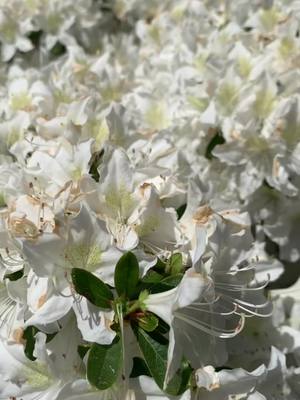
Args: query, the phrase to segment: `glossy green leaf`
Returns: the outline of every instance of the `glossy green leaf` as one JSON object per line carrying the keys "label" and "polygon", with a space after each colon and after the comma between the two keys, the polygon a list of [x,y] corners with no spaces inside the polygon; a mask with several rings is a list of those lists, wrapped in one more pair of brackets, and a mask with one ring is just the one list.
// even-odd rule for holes
{"label": "glossy green leaf", "polygon": [[23,337],[26,341],[24,348],[24,352],[27,358],[31,360],[32,361],[36,360],[36,358],[33,354],[35,346],[35,340],[36,342],[35,336],[38,332],[39,330],[34,326],[29,326],[24,330],[23,335]]}
{"label": "glossy green leaf", "polygon": [[172,275],[168,276],[162,280],[158,283],[152,286],[151,287],[150,289],[151,293],[158,293],[170,290],[178,286],[181,281],[183,277],[183,275],[181,272],[180,274]]}
{"label": "glossy green leaf", "polygon": [[155,270],[160,273],[164,273],[164,271],[165,273],[166,263],[159,258],[158,258],[156,263],[154,267]]}
{"label": "glossy green leaf", "polygon": [[102,345],[95,343],[92,346],[88,356],[87,367],[87,378],[91,385],[95,387],[100,390],[105,390],[112,386],[118,378],[119,374],[122,364],[122,348],[121,341],[118,336],[111,345]]}
{"label": "glossy green leaf", "polygon": [[119,296],[124,296],[129,299],[133,297],[136,291],[137,286],[139,281],[139,266],[136,256],[131,252],[127,252],[120,258],[117,264],[115,269],[115,273],[114,277],[115,287]]}
{"label": "glossy green leaf", "polygon": [[180,253],[175,253],[170,257],[169,264],[169,269],[171,274],[174,275],[181,273],[183,270],[183,265],[182,254]]}
{"label": "glossy green leaf", "polygon": [[180,368],[171,379],[168,383],[168,384],[165,390],[169,394],[175,396],[181,395],[183,393],[188,389],[193,371],[193,369],[187,361],[182,361]]}
{"label": "glossy green leaf", "polygon": [[160,282],[164,277],[164,276],[155,271],[151,269],[147,272],[147,273],[143,278],[141,281],[143,284],[152,284]]}
{"label": "glossy green leaf", "polygon": [[151,374],[145,362],[142,358],[138,357],[133,357],[133,365],[132,370],[130,376],[130,378],[134,378],[138,377],[142,375],[147,376],[151,376]]}
{"label": "glossy green leaf", "polygon": [[148,332],[152,332],[153,331],[158,327],[159,321],[157,317],[154,314],[150,313],[146,313],[141,317],[140,317],[137,319],[139,327],[143,329]]}
{"label": "glossy green leaf", "polygon": [[113,299],[113,295],[111,291],[108,286],[93,274],[85,270],[77,268],[73,268],[71,274],[74,287],[77,293],[83,296],[89,300],[93,304],[99,307],[107,309],[111,309],[111,303]]}
{"label": "glossy green leaf", "polygon": [[135,334],[141,351],[143,355],[148,369],[159,387],[163,389],[166,371],[167,364],[168,346],[168,340],[163,336],[154,332],[149,333],[137,326],[133,324],[133,330]]}

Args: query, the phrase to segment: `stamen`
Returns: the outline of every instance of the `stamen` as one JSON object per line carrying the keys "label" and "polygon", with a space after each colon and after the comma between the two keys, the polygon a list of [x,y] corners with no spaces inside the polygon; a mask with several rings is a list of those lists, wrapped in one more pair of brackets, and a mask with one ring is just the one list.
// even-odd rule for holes
{"label": "stamen", "polygon": [[190,317],[186,317],[176,311],[175,314],[177,318],[196,328],[205,332],[213,336],[215,336],[221,338],[230,338],[234,337],[243,329],[244,323],[244,317],[242,314],[238,323],[235,328],[235,329],[230,330],[224,329],[222,330],[204,322],[189,316]]}

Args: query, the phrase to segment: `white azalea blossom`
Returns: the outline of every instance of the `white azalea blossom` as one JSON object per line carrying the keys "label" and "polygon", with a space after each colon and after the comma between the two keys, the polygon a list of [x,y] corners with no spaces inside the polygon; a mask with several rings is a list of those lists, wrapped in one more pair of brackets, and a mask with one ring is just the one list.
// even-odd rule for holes
{"label": "white azalea blossom", "polygon": [[172,0],[166,1],[108,0],[0,0],[0,217],[0,400],[245,400],[298,399],[300,394],[299,287],[300,249],[300,100],[300,5],[298,0]]}
{"label": "white azalea blossom", "polygon": [[[256,387],[259,382],[266,374],[266,368],[263,366],[258,367],[255,371],[250,372],[250,373],[242,369],[224,370],[216,373],[210,365],[196,371],[196,381],[198,389],[194,399],[224,399],[230,399],[235,397],[242,398],[248,395],[253,398],[259,398],[259,393],[256,392]],[[209,392],[206,395],[203,389]]]}

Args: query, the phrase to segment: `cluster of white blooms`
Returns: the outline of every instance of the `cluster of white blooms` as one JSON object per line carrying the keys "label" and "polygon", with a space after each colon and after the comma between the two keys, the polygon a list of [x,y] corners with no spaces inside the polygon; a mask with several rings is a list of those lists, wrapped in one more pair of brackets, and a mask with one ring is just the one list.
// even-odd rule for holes
{"label": "cluster of white blooms", "polygon": [[0,298],[0,400],[298,400],[300,396],[300,0],[0,0]]}

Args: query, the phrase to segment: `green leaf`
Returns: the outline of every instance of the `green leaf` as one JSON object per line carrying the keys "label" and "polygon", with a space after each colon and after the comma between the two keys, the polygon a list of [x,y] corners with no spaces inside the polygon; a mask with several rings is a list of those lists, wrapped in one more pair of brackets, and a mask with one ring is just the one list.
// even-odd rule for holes
{"label": "green leaf", "polygon": [[157,332],[163,335],[167,334],[170,330],[170,326],[163,320],[159,317],[157,317],[159,322],[159,323],[156,329]]}
{"label": "green leaf", "polygon": [[100,390],[105,390],[112,386],[117,379],[119,374],[122,363],[122,347],[120,338],[116,337],[112,344],[108,345],[102,345],[95,343],[93,344],[89,353],[87,364],[87,378],[91,385],[95,387]]}
{"label": "green leaf", "polygon": [[146,300],[149,296],[149,291],[146,289],[145,289],[141,291],[138,298],[139,306],[142,311],[146,311],[146,307],[145,302]]}
{"label": "green leaf", "polygon": [[169,270],[172,275],[175,275],[180,273],[183,272],[183,265],[182,254],[180,253],[174,253],[171,257],[169,261]]}
{"label": "green leaf", "polygon": [[58,332],[53,332],[55,333],[47,334],[46,333],[47,338],[46,339],[46,343],[48,343],[56,336]]}
{"label": "green leaf", "polygon": [[159,271],[160,272],[164,273],[166,266],[165,262],[163,261],[159,258],[158,257],[156,265],[154,266],[155,270]]}
{"label": "green leaf", "polygon": [[[26,342],[24,348],[24,352],[27,358],[31,360],[31,361],[35,361],[36,359],[33,354],[35,346],[36,338],[35,339],[36,334],[41,331],[36,327],[34,326],[29,326],[24,330],[23,334],[23,338],[24,338]],[[47,334],[46,343],[50,342],[55,336],[57,332],[51,334]]]}
{"label": "green leaf", "polygon": [[99,182],[100,176],[98,169],[102,161],[104,150],[100,150],[102,151],[93,154],[91,160],[89,164],[90,166],[89,173],[96,182]]}
{"label": "green leaf", "polygon": [[27,36],[30,40],[34,46],[34,47],[38,47],[39,46],[41,37],[43,32],[41,31],[43,30],[37,30],[39,31],[34,31],[30,32]]}
{"label": "green leaf", "polygon": [[222,135],[220,131],[216,131],[218,132],[213,136],[206,149],[205,156],[206,158],[211,160],[214,157],[212,153],[214,148],[218,145],[226,143],[225,142],[225,140]]}
{"label": "green leaf", "polygon": [[184,204],[182,205],[176,209],[177,217],[178,220],[180,220],[186,210],[187,206],[187,204]]}
{"label": "green leaf", "polygon": [[162,275],[155,271],[151,269],[147,272],[147,274],[142,278],[141,282],[147,284],[152,284],[160,282],[164,277]]}
{"label": "green leaf", "polygon": [[78,344],[77,351],[81,359],[85,359],[84,358],[86,354],[89,350],[91,346],[89,345],[79,345]]}
{"label": "green leaf", "polygon": [[151,376],[151,374],[145,362],[142,358],[138,357],[133,357],[133,365],[132,370],[130,376],[130,378],[134,378],[138,377],[142,375],[149,376]]}
{"label": "green leaf", "polygon": [[138,323],[139,327],[143,329],[148,332],[152,332],[153,331],[158,327],[159,321],[157,317],[154,314],[150,313],[146,313],[141,317],[137,318]]}
{"label": "green leaf", "polygon": [[183,275],[181,272],[180,274],[172,275],[168,276],[162,280],[158,283],[152,286],[151,287],[150,289],[151,293],[159,293],[170,290],[178,286],[181,281],[183,277]]}
{"label": "green leaf", "polygon": [[132,324],[132,327],[137,339],[140,348],[145,360],[147,366],[152,376],[159,387],[163,390],[165,376],[166,372],[167,363],[168,347],[168,340],[163,336],[154,332],[148,333],[136,325]]}
{"label": "green leaf", "polygon": [[119,296],[125,295],[124,296],[130,299],[135,294],[136,290],[139,280],[139,266],[136,256],[131,252],[127,252],[120,258],[117,264],[115,269],[115,273],[114,277],[115,287]]}
{"label": "green leaf", "polygon": [[170,381],[169,381],[165,391],[169,394],[175,396],[181,395],[183,393],[187,390],[190,384],[190,380],[193,372],[193,369],[187,361],[183,360],[180,368],[175,374]]}
{"label": "green leaf", "polygon": [[22,270],[19,270],[15,272],[8,274],[7,274],[3,277],[6,278],[10,280],[11,281],[16,281],[23,277],[24,273],[24,269],[20,269]]}
{"label": "green leaf", "polygon": [[215,372],[219,372],[223,370],[232,370],[233,368],[234,367],[230,367],[225,365],[223,367],[223,365],[218,367],[216,365],[215,370]]}
{"label": "green leaf", "polygon": [[71,273],[72,279],[73,284],[77,293],[83,296],[89,300],[93,304],[99,307],[103,308],[108,309],[112,308],[111,303],[113,299],[113,295],[111,291],[108,286],[93,274],[85,270],[78,268],[73,268]]}
{"label": "green leaf", "polygon": [[35,361],[36,359],[37,358],[33,356],[33,354],[35,346],[35,335],[40,331],[34,326],[29,326],[24,330],[23,334],[23,338],[27,341],[26,342],[24,349],[24,352],[27,358],[31,360],[31,361]]}
{"label": "green leaf", "polygon": [[66,53],[66,48],[64,44],[58,41],[57,41],[53,47],[51,48],[50,53],[52,56],[57,57],[58,57]]}

